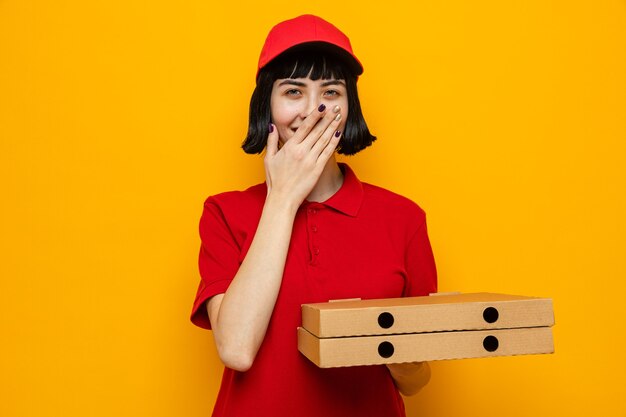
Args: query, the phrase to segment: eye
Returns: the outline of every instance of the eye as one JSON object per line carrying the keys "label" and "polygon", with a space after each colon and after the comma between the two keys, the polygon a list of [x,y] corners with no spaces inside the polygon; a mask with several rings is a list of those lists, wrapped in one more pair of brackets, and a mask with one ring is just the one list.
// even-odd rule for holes
{"label": "eye", "polygon": [[333,97],[338,96],[340,95],[339,91],[335,90],[327,90],[324,94],[324,95]]}
{"label": "eye", "polygon": [[300,94],[300,91],[296,89],[290,89],[285,91],[285,94],[289,96],[295,96]]}

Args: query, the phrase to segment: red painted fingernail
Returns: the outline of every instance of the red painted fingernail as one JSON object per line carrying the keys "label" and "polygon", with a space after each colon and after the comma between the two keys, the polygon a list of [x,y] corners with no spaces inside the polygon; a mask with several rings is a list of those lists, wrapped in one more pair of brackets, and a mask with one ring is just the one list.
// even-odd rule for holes
{"label": "red painted fingernail", "polygon": [[339,137],[341,135],[341,131],[339,130],[338,129],[335,133],[335,137]]}
{"label": "red painted fingernail", "polygon": [[270,123],[269,126],[269,131],[271,134],[274,130],[274,127],[272,123]]}
{"label": "red painted fingernail", "polygon": [[327,107],[323,104],[320,104],[320,107],[319,105],[318,110],[319,112],[323,112],[326,108]]}

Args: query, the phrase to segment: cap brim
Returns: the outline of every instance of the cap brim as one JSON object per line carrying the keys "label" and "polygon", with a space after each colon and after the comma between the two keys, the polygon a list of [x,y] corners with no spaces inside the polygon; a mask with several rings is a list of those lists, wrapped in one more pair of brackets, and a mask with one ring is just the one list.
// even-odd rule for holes
{"label": "cap brim", "polygon": [[299,44],[289,48],[270,60],[265,66],[267,65],[279,57],[289,53],[307,51],[324,52],[335,56],[345,63],[348,68],[356,77],[363,73],[363,67],[356,57],[344,49],[335,45],[322,41],[313,41]]}

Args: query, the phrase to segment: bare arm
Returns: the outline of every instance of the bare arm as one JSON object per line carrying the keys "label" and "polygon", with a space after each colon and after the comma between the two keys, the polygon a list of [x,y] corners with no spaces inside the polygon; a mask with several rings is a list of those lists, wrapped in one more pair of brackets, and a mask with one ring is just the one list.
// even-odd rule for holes
{"label": "bare arm", "polygon": [[264,337],[274,306],[279,291],[296,208],[292,208],[278,200],[268,197],[255,236],[245,259],[225,294],[216,295],[208,301],[208,311],[219,356],[225,365],[236,370],[245,371],[251,366],[257,351]]}
{"label": "bare arm", "polygon": [[252,364],[265,335],[279,291],[294,221],[297,209],[316,184],[326,163],[333,153],[340,138],[334,134],[339,124],[336,112],[321,112],[314,110],[294,135],[278,150],[278,135],[275,130],[269,134],[265,164],[268,193],[256,233],[244,260],[226,292],[211,298],[206,304],[219,356],[225,365],[235,370],[246,371]]}
{"label": "bare arm", "polygon": [[391,374],[398,389],[403,395],[408,396],[414,395],[418,392],[429,382],[431,374],[430,367],[428,362],[412,362],[414,363],[388,364],[387,367]]}

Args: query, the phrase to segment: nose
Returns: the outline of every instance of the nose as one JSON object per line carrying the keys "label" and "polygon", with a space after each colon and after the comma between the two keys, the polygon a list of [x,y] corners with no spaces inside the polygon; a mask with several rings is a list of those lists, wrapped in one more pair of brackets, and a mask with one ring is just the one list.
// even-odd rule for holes
{"label": "nose", "polygon": [[302,105],[301,112],[300,116],[304,119],[314,111],[316,111],[320,104],[322,104],[318,97],[314,95],[309,95],[302,101]]}

